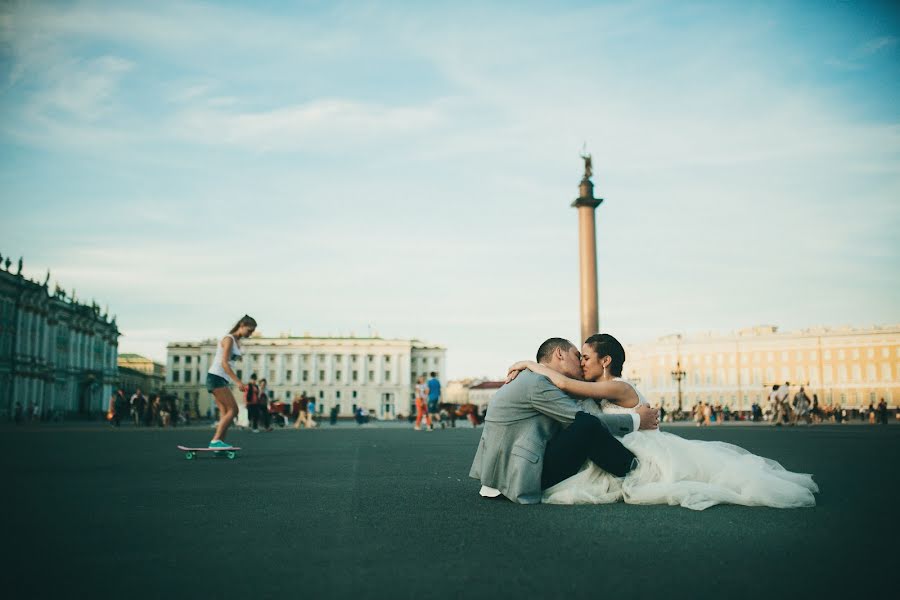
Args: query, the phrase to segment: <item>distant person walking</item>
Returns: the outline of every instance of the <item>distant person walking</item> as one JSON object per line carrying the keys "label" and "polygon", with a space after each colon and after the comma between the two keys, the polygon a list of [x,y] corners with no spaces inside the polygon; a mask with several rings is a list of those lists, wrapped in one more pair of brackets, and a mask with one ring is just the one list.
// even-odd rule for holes
{"label": "distant person walking", "polygon": [[428,410],[427,401],[429,393],[428,385],[426,384],[424,375],[417,378],[417,383],[415,387],[415,403],[416,411],[415,430],[421,430],[421,423],[424,417],[429,431],[433,431],[433,424]]}
{"label": "distant person walking", "polygon": [[[270,393],[267,387],[267,379],[264,378],[259,381],[258,392],[259,396],[257,414],[257,420],[262,419],[265,432],[270,432],[274,430],[271,426],[271,419],[269,407]],[[254,428],[256,430],[258,423],[254,422]]]}
{"label": "distant person walking", "polygon": [[239,341],[250,336],[256,330],[257,322],[251,317],[245,314],[235,325],[226,336],[221,339],[218,345],[216,354],[207,374],[206,385],[207,389],[214,397],[220,416],[215,433],[209,445],[210,448],[226,448],[230,447],[224,440],[228,430],[237,413],[237,403],[230,389],[230,381],[235,382],[242,393],[247,389],[237,376],[232,365],[233,361],[242,355]]}
{"label": "distant person walking", "polygon": [[307,428],[315,428],[317,424],[314,418],[316,411],[316,401],[314,397],[309,398],[306,424]]}
{"label": "distant person walking", "polygon": [[244,392],[244,401],[247,411],[248,422],[253,433],[258,433],[259,410],[260,402],[259,398],[260,394],[259,386],[257,383],[257,376],[254,372],[250,377]]}
{"label": "distant person walking", "polygon": [[133,417],[135,426],[140,426],[144,419],[144,415],[146,404],[146,398],[144,397],[140,388],[136,388],[135,392],[130,399],[131,412]]}
{"label": "distant person walking", "polygon": [[801,419],[805,420],[808,425],[812,423],[810,412],[810,402],[808,397],[805,392],[803,387],[801,386],[798,392],[794,397],[793,402],[793,423],[797,423]]}
{"label": "distant person walking", "polygon": [[441,385],[437,377],[437,373],[433,371],[430,374],[430,378],[427,383],[428,392],[427,405],[429,417],[432,419],[436,418],[440,421],[439,410],[440,412]]}
{"label": "distant person walking", "polygon": [[887,425],[888,423],[888,409],[887,404],[883,396],[878,405],[878,420],[880,424]]}
{"label": "distant person walking", "polygon": [[297,417],[293,428],[298,429],[302,426],[308,426],[309,412],[308,414],[309,399],[304,391],[297,401],[298,407]]}

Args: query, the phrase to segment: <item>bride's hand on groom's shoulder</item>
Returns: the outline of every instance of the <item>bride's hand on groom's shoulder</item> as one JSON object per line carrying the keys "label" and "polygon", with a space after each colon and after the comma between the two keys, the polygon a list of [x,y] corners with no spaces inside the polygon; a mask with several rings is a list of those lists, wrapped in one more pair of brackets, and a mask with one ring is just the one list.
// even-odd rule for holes
{"label": "bride's hand on groom's shoulder", "polygon": [[535,364],[531,361],[519,361],[509,367],[508,372],[505,383],[508,383],[515,379],[520,372],[530,367],[530,365]]}

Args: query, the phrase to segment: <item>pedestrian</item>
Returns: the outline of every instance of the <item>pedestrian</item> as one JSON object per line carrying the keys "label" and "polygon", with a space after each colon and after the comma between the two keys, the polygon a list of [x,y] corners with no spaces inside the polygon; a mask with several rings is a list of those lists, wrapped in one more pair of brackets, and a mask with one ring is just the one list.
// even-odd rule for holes
{"label": "pedestrian", "polygon": [[126,407],[128,403],[126,400],[124,390],[120,388],[116,390],[116,391],[113,397],[112,405],[114,426],[118,427],[120,426],[122,417],[125,413]]}
{"label": "pedestrian", "polygon": [[704,411],[705,409],[703,401],[699,401],[694,407],[694,419],[697,427],[703,426],[704,416]]}
{"label": "pedestrian", "polygon": [[792,404],[794,409],[792,414],[793,418],[793,423],[795,424],[802,419],[809,425],[812,421],[810,414],[810,401],[804,390],[804,387],[801,386],[798,392],[794,397]]}
{"label": "pedestrian", "polygon": [[888,411],[887,404],[883,396],[878,405],[878,420],[881,424],[886,425],[888,424]]}
{"label": "pedestrian", "polygon": [[425,382],[425,377],[422,375],[417,378],[417,383],[415,387],[415,395],[416,417],[414,430],[418,431],[421,430],[421,421],[425,419],[428,431],[433,431],[433,423],[428,410],[427,401],[429,390],[428,386]]}
{"label": "pedestrian", "polygon": [[819,404],[818,398],[816,393],[814,393],[812,399],[812,403],[810,412],[813,423],[818,423],[822,421],[822,412],[821,408]]}
{"label": "pedestrian", "polygon": [[329,421],[330,425],[332,426],[336,425],[337,421],[338,412],[338,408],[336,405],[331,408],[330,412]]}
{"label": "pedestrian", "polygon": [[144,415],[146,406],[146,399],[142,393],[141,388],[137,387],[130,400],[131,412],[135,426],[140,426],[144,419]]}
{"label": "pedestrian", "polygon": [[262,419],[265,432],[270,432],[274,430],[271,426],[271,420],[269,404],[270,398],[270,393],[267,387],[267,380],[264,378],[260,380],[258,389],[259,395],[258,410],[257,408],[258,418]]}
{"label": "pedestrian", "polygon": [[294,425],[294,429],[298,429],[302,426],[308,426],[309,413],[308,413],[309,399],[304,391],[298,399],[297,401],[298,407],[297,417]]}
{"label": "pedestrian", "polygon": [[209,448],[227,448],[231,446],[224,441],[227,432],[238,411],[237,403],[230,389],[230,384],[229,380],[235,382],[242,393],[247,389],[235,372],[232,365],[234,360],[241,356],[240,340],[248,337],[256,330],[257,322],[248,315],[244,315],[218,344],[216,354],[207,374],[206,385],[208,391],[213,394],[215,401],[220,413],[220,417],[213,437],[209,444]]}
{"label": "pedestrian", "polygon": [[260,402],[259,398],[260,394],[259,386],[257,383],[257,376],[254,372],[250,377],[244,393],[244,401],[247,411],[248,422],[253,433],[258,433],[259,414]]}
{"label": "pedestrian", "polygon": [[[432,419],[437,418],[440,422],[439,407],[441,395],[441,386],[436,374],[433,370],[430,374],[430,378],[427,383],[428,392],[427,401],[428,414]],[[442,429],[444,425],[442,421]]]}
{"label": "pedestrian", "polygon": [[307,428],[313,428],[317,425],[314,418],[316,409],[316,402],[315,397],[310,397],[307,407],[307,416],[305,424]]}
{"label": "pedestrian", "polygon": [[24,410],[22,405],[20,401],[16,401],[14,411],[14,421],[16,425],[22,424],[23,420],[23,416]]}

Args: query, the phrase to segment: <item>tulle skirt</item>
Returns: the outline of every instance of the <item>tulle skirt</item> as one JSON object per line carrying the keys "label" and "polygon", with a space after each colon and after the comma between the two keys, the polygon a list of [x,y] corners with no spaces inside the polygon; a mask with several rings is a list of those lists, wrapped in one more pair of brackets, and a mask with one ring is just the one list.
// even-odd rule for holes
{"label": "tulle skirt", "polygon": [[661,504],[678,505],[694,510],[702,510],[717,504],[733,504],[782,508],[810,507],[815,505],[814,492],[820,491],[810,475],[787,471],[777,462],[751,453],[738,446],[722,442],[690,440],[662,431],[638,431],[621,438],[622,443],[639,459],[639,466],[623,478],[614,477],[588,461],[577,474],[544,491],[542,502],[553,504],[601,504],[622,501],[633,504]]}

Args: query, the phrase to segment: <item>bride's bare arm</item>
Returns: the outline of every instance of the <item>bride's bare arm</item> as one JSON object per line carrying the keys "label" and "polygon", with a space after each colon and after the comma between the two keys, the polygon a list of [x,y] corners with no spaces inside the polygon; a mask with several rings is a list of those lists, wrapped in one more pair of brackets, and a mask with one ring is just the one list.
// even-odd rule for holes
{"label": "bride's bare arm", "polygon": [[632,408],[638,405],[639,399],[636,392],[629,384],[619,381],[604,381],[590,382],[570,378],[544,365],[531,361],[521,361],[510,367],[506,382],[513,380],[521,370],[528,369],[536,373],[547,377],[558,388],[570,395],[595,399],[606,399],[624,408]]}

